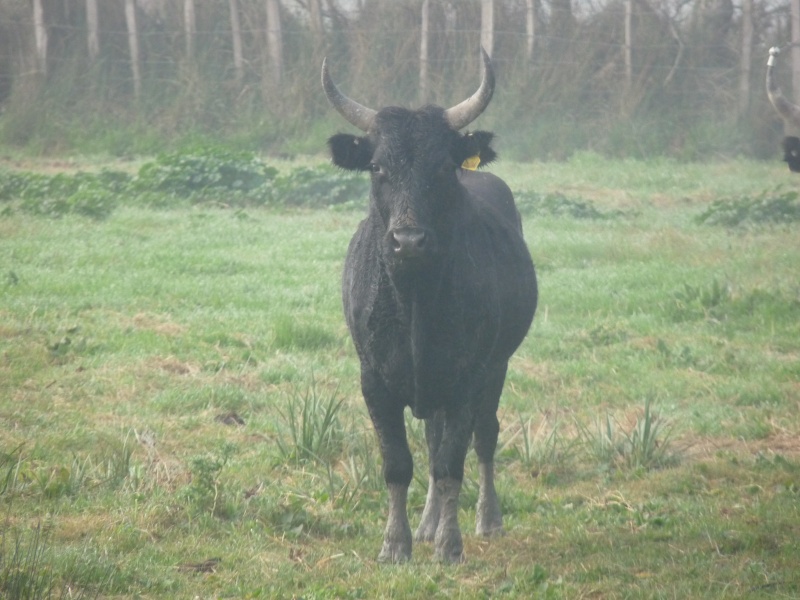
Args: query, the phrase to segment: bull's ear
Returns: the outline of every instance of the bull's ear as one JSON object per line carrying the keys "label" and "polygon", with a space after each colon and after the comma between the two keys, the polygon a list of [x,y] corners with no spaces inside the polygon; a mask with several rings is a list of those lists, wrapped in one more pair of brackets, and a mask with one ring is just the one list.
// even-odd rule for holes
{"label": "bull's ear", "polygon": [[328,142],[332,158],[334,164],[344,169],[351,170],[367,170],[371,161],[372,153],[371,145],[367,138],[354,136],[349,134],[336,134],[329,139]]}
{"label": "bull's ear", "polygon": [[498,158],[496,153],[491,147],[491,143],[495,134],[485,131],[477,131],[467,133],[460,138],[454,151],[454,159],[458,165],[469,159],[476,156],[480,159],[479,166],[483,166],[488,164]]}
{"label": "bull's ear", "polygon": [[789,167],[792,172],[800,172],[800,139],[794,136],[787,136],[782,141],[782,146],[784,153],[784,161],[787,162]]}

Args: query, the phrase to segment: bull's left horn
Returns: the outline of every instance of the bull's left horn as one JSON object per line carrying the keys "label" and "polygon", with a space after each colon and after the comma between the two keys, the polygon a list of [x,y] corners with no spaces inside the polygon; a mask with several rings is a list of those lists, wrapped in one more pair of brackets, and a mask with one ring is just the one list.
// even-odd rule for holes
{"label": "bull's left horn", "polygon": [[785,119],[788,123],[796,127],[800,127],[800,106],[795,105],[784,97],[774,78],[773,72],[777,56],[780,54],[780,48],[774,47],[769,49],[769,58],[767,64],[766,83],[767,93],[770,101],[780,116]]}
{"label": "bull's left horn", "polygon": [[481,53],[483,61],[483,74],[481,83],[479,89],[470,97],[457,105],[447,109],[445,112],[445,117],[453,129],[459,130],[467,126],[479,116],[485,109],[488,105],[493,95],[495,83],[495,79],[490,57],[488,55],[485,50],[481,46]]}
{"label": "bull's left horn", "polygon": [[324,58],[322,65],[322,84],[327,98],[334,108],[350,123],[364,132],[368,131],[374,120],[377,111],[364,106],[344,95],[333,82],[328,71],[327,64],[327,58]]}

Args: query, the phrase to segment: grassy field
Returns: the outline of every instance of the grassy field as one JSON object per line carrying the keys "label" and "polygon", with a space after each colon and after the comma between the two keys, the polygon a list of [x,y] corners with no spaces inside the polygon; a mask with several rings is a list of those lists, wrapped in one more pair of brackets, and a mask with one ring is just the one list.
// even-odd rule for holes
{"label": "grassy field", "polygon": [[[540,308],[530,333],[512,362],[501,406],[498,482],[508,535],[488,541],[471,534],[477,492],[475,459],[471,454],[460,510],[467,562],[453,567],[431,563],[432,547],[416,544],[410,565],[378,565],[386,500],[376,442],[360,397],[358,367],[341,315],[339,277],[348,240],[362,216],[360,209],[229,209],[206,205],[165,210],[123,205],[104,219],[36,216],[0,206],[0,598],[206,598],[795,598],[800,596],[800,228],[796,191],[800,181],[781,164],[743,162],[685,166],[671,161],[609,162],[588,153],[563,164],[499,164],[495,170],[517,190],[528,242],[540,276]],[[409,498],[413,528],[424,504],[427,473],[421,424],[408,420],[417,469]],[[75,168],[68,163],[23,165],[44,171]]]}

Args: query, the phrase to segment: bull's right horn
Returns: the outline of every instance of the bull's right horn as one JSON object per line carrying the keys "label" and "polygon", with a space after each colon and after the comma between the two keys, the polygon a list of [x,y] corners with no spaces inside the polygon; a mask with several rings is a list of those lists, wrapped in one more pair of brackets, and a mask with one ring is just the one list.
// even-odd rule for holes
{"label": "bull's right horn", "polygon": [[327,64],[327,58],[324,58],[322,65],[322,84],[327,98],[333,107],[350,123],[364,132],[368,131],[374,120],[377,111],[364,106],[344,95],[333,82],[328,71]]}
{"label": "bull's right horn", "polygon": [[780,116],[784,119],[791,125],[800,128],[800,106],[794,104],[785,98],[780,89],[775,82],[773,72],[777,56],[781,53],[779,47],[772,47],[769,51],[769,58],[767,64],[766,83],[767,93],[770,101]]}

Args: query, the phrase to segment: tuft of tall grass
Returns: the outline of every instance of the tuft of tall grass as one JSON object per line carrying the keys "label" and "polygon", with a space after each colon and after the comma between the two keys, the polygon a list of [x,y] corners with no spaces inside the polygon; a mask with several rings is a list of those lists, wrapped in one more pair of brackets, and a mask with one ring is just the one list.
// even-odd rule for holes
{"label": "tuft of tall grass", "polygon": [[[79,561],[72,564],[61,565],[56,563],[50,547],[49,530],[39,522],[27,536],[7,526],[0,527],[0,598],[7,600],[28,600],[81,599],[89,597],[100,597],[110,586],[112,579],[112,567],[93,562]],[[78,589],[61,581],[82,581],[87,585],[87,589]],[[57,574],[59,567],[63,567],[63,574]]]}
{"label": "tuft of tall grass", "polygon": [[508,436],[500,447],[500,454],[511,454],[527,469],[536,475],[550,473],[564,466],[574,457],[577,446],[576,441],[567,439],[562,433],[558,422],[549,425],[547,420],[543,419],[536,425],[532,417],[525,420],[522,414],[517,413],[517,422],[506,428],[501,437]]}
{"label": "tuft of tall grass", "polygon": [[339,413],[345,398],[337,398],[338,388],[326,395],[319,391],[314,378],[305,390],[301,391],[294,387],[285,405],[277,409],[283,425],[277,440],[277,448],[281,458],[297,463],[314,461],[322,463],[329,462],[340,454],[344,441],[344,431],[339,418]]}
{"label": "tuft of tall grass", "polygon": [[593,428],[577,423],[579,436],[588,455],[602,465],[609,468],[652,469],[674,465],[678,460],[679,454],[673,443],[674,426],[655,411],[652,406],[651,400],[647,398],[641,415],[629,429],[624,428],[608,414],[602,419],[596,420]]}
{"label": "tuft of tall grass", "polygon": [[13,494],[15,490],[22,462],[22,443],[8,452],[0,451],[0,497],[9,494]]}
{"label": "tuft of tall grass", "polygon": [[46,539],[40,522],[33,530],[31,538],[25,542],[20,535],[14,535],[13,539],[8,539],[9,529],[4,527],[0,537],[0,597],[11,600],[51,598],[54,584],[52,572],[45,563],[45,555],[47,548]]}

